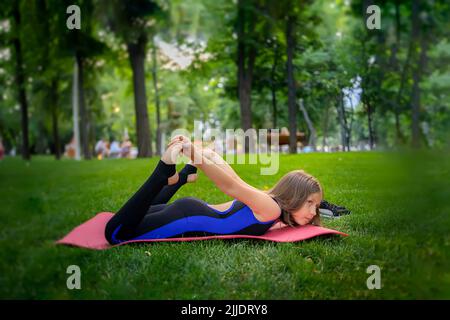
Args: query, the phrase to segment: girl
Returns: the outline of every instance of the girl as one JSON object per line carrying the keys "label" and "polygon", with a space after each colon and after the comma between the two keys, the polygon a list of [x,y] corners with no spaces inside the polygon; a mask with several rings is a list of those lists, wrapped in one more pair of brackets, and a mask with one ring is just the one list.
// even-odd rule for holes
{"label": "girl", "polygon": [[[116,244],[130,240],[217,235],[231,234],[262,235],[274,226],[277,221],[282,224],[278,227],[312,224],[321,225],[318,211],[322,198],[322,189],[317,179],[301,170],[295,170],[284,175],[269,191],[263,191],[253,187],[242,180],[228,164],[214,151],[196,146],[186,137],[178,135],[172,139],[152,174],[141,187],[108,222],[105,229],[105,235],[110,244]],[[185,197],[177,200],[170,204],[167,203],[179,188],[187,182],[195,182],[197,169],[201,169],[215,184],[223,192],[234,199],[225,203],[213,205],[194,197]],[[176,158],[181,152],[192,160],[179,173],[175,172]]]}

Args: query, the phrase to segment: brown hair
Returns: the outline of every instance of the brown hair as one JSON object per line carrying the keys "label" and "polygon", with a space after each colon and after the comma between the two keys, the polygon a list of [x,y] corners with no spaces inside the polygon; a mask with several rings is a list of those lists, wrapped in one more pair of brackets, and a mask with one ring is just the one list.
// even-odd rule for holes
{"label": "brown hair", "polygon": [[[322,187],[317,179],[303,170],[294,170],[284,175],[270,190],[266,191],[280,206],[282,210],[280,220],[284,223],[290,226],[296,226],[298,225],[294,220],[292,216],[292,212],[302,207],[302,206],[311,194],[319,192],[323,195]],[[310,223],[317,226],[322,226],[318,209],[316,214]]]}

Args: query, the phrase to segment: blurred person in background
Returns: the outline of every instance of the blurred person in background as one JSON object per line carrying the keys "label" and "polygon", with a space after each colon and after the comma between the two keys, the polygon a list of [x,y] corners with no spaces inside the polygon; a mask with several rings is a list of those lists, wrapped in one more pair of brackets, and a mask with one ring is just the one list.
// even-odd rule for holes
{"label": "blurred person in background", "polygon": [[122,149],[119,142],[113,138],[110,140],[112,140],[109,151],[109,157],[112,158],[119,158],[121,157]]}
{"label": "blurred person in background", "polygon": [[121,145],[121,157],[124,158],[129,158],[131,157],[131,153],[132,143],[129,139],[128,137],[124,137],[124,139]]}
{"label": "blurred person in background", "polygon": [[100,160],[104,158],[109,156],[109,143],[107,139],[103,137],[102,139],[98,141],[95,147],[95,151],[96,157]]}
{"label": "blurred person in background", "polygon": [[75,158],[76,152],[75,137],[72,137],[71,141],[67,144],[65,145],[65,149],[64,156],[72,159]]}

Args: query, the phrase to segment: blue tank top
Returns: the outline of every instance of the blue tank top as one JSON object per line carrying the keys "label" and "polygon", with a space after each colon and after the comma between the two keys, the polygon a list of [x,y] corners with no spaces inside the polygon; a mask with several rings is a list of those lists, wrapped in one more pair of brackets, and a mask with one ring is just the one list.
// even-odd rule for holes
{"label": "blue tank top", "polygon": [[237,210],[237,212],[242,212],[244,217],[245,216],[248,220],[249,222],[261,224],[265,225],[270,224],[276,221],[279,218],[264,222],[259,221],[255,216],[251,208],[244,203],[236,199],[234,199],[229,209],[228,209],[224,211],[220,211],[210,207],[213,210],[219,213],[224,214],[229,212],[233,210]]}

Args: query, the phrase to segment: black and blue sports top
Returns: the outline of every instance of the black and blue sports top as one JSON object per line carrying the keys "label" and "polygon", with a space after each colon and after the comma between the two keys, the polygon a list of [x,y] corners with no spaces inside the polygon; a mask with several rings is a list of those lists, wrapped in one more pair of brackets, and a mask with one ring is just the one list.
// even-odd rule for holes
{"label": "black and blue sports top", "polygon": [[156,239],[167,238],[218,235],[231,235],[235,234],[254,235],[262,235],[272,226],[277,219],[264,222],[259,221],[254,215],[252,210],[245,204],[237,199],[233,200],[232,204],[229,209],[222,211],[217,210],[211,207],[203,200],[193,197],[185,197],[176,200],[169,204],[160,204],[152,205],[134,232],[136,236],[130,239],[120,239],[118,234],[122,225],[117,226],[112,234],[111,239],[113,243],[118,243],[131,240]]}

